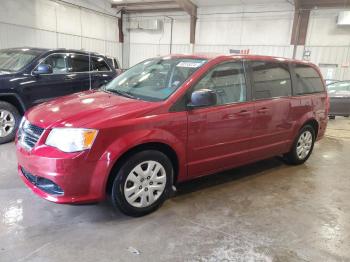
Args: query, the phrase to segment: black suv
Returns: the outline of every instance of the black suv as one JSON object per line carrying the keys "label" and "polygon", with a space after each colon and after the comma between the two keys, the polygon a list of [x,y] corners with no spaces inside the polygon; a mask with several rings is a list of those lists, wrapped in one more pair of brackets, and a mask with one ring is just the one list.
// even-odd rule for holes
{"label": "black suv", "polygon": [[13,140],[22,114],[29,108],[35,105],[57,97],[86,90],[99,88],[117,76],[117,72],[110,63],[106,57],[95,53],[90,53],[82,51],[63,49],[58,49],[54,50],[34,48],[16,48],[0,50],[0,144]]}

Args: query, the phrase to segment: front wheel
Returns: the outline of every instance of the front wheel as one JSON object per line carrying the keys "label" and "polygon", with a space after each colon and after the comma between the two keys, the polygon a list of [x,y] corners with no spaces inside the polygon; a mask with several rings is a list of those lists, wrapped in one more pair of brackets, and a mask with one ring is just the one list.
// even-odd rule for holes
{"label": "front wheel", "polygon": [[21,117],[18,111],[12,104],[2,101],[0,101],[0,144],[6,143],[12,141],[15,137],[16,131],[19,125]]}
{"label": "front wheel", "polygon": [[304,163],[310,156],[312,152],[314,146],[315,138],[315,131],[313,127],[309,125],[305,125],[299,132],[298,135],[295,140],[291,149],[288,153],[284,155],[284,159],[290,164],[297,165]]}
{"label": "front wheel", "polygon": [[173,178],[173,167],[171,162],[167,156],[159,151],[151,150],[147,150],[135,154],[125,161],[121,168],[117,173],[112,185],[111,198],[112,204],[125,214],[131,216],[137,217],[145,215],[154,211],[159,208],[169,195],[171,191]]}

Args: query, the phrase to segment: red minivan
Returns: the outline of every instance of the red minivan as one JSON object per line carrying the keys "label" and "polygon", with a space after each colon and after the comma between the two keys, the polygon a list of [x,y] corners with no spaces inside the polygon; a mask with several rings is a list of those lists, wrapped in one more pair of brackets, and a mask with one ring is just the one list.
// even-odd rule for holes
{"label": "red minivan", "polygon": [[100,201],[109,196],[113,204],[127,215],[141,216],[156,210],[170,194],[174,184],[275,156],[283,156],[288,163],[301,164],[307,160],[313,149],[314,142],[324,137],[328,113],[328,99],[322,77],[317,67],[310,63],[275,57],[242,55],[238,56],[217,56],[174,55],[149,59],[136,65],[119,76],[100,90],[94,90],[75,94],[42,104],[27,112],[20,125],[16,141],[19,173],[26,185],[42,198],[59,203],[83,203]]}

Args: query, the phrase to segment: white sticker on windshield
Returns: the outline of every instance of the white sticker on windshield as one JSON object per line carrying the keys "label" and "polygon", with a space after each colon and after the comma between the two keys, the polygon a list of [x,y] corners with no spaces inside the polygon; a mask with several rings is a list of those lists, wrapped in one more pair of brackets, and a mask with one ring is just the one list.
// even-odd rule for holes
{"label": "white sticker on windshield", "polygon": [[192,68],[197,68],[201,66],[202,64],[203,63],[195,62],[179,62],[181,63],[177,64],[177,67],[181,67]]}

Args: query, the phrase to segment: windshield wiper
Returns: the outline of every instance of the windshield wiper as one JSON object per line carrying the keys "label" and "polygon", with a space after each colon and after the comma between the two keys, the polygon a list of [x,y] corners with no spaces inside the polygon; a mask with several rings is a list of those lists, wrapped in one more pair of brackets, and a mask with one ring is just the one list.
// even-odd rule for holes
{"label": "windshield wiper", "polygon": [[139,99],[139,98],[134,96],[128,92],[124,91],[116,90],[111,90],[103,89],[108,92],[115,93],[122,96],[134,99]]}

